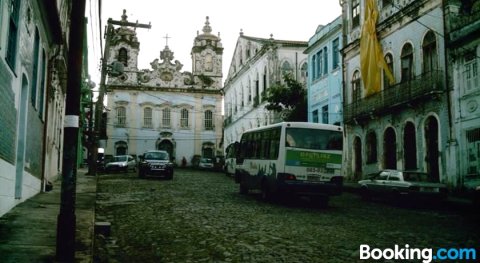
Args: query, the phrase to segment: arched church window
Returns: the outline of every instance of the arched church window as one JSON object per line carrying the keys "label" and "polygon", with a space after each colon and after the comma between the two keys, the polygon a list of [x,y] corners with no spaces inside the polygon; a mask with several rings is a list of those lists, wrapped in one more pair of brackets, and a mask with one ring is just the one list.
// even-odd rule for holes
{"label": "arched church window", "polygon": [[152,128],[152,108],[148,107],[147,106],[144,110],[144,127],[147,128]]}
{"label": "arched church window", "polygon": [[285,75],[290,74],[292,70],[292,68],[289,62],[288,61],[284,61],[282,65],[282,74]]}
{"label": "arched church window", "polygon": [[189,111],[186,109],[182,109],[181,112],[180,120],[180,124],[181,128],[188,128],[189,124]]}
{"label": "arched church window", "polygon": [[307,79],[307,76],[308,66],[306,62],[302,64],[301,69],[301,74],[302,82],[304,82],[305,83]]}
{"label": "arched church window", "polygon": [[171,127],[171,112],[170,108],[166,108],[162,110],[162,123],[163,127]]}
{"label": "arched church window", "polygon": [[117,127],[125,127],[126,123],[126,111],[125,107],[118,107],[116,110],[117,123],[116,124]]}
{"label": "arched church window", "polygon": [[206,110],[205,112],[204,121],[205,129],[208,130],[213,130],[213,114],[211,110]]}
{"label": "arched church window", "polygon": [[126,66],[128,65],[128,53],[126,49],[127,48],[120,48],[118,52],[118,61],[123,63],[125,67]]}

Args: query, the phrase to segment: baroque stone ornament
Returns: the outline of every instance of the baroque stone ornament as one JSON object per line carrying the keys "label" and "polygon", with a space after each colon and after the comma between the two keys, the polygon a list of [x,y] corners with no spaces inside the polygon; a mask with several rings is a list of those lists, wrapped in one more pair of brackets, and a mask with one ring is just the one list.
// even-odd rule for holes
{"label": "baroque stone ornament", "polygon": [[478,106],[478,104],[476,100],[469,100],[471,101],[467,102],[467,111],[471,113],[475,112],[477,110]]}
{"label": "baroque stone ornament", "polygon": [[165,71],[161,73],[160,77],[163,81],[167,81],[168,82],[172,80],[173,78],[173,77],[172,73],[168,72],[169,71]]}

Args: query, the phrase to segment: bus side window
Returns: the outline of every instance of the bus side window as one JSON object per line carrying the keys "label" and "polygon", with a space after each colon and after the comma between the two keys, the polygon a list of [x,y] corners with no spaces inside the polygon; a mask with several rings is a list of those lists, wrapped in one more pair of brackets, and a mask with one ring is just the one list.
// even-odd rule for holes
{"label": "bus side window", "polygon": [[280,145],[280,138],[281,130],[279,129],[274,129],[271,134],[270,139],[269,137],[270,143],[270,150],[269,159],[274,160],[275,160],[279,157],[278,156]]}

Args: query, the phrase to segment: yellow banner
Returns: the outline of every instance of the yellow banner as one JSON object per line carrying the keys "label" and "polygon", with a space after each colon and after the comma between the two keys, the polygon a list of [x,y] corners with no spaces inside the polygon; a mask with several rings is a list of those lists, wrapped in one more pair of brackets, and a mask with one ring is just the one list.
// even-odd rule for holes
{"label": "yellow banner", "polygon": [[365,90],[365,98],[380,91],[381,87],[381,70],[384,70],[392,85],[394,82],[394,78],[385,61],[381,47],[376,35],[376,24],[378,17],[378,13],[375,0],[366,0],[365,5],[365,13],[360,42],[360,58],[362,78]]}

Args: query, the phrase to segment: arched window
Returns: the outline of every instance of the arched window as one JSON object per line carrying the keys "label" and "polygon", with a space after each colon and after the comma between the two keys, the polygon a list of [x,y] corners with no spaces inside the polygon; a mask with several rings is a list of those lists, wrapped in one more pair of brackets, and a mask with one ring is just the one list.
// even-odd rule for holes
{"label": "arched window", "polygon": [[284,75],[291,74],[292,72],[292,68],[289,62],[288,61],[284,61],[282,65],[282,74]]}
{"label": "arched window", "polygon": [[117,123],[116,124],[117,127],[125,127],[126,123],[126,111],[125,107],[118,107],[116,110]]}
{"label": "arched window", "polygon": [[409,81],[413,79],[413,48],[411,44],[407,43],[403,46],[401,56],[401,81],[404,82]]}
{"label": "arched window", "polygon": [[118,52],[118,61],[123,63],[126,67],[128,64],[128,53],[126,49],[127,48],[120,48]]}
{"label": "arched window", "polygon": [[206,131],[207,130],[213,130],[213,114],[211,110],[206,110],[204,114],[205,114],[204,119],[204,123]]}
{"label": "arched window", "polygon": [[352,102],[355,102],[360,100],[361,98],[361,83],[360,72],[357,70],[356,70],[353,75],[352,80]]}
{"label": "arched window", "polygon": [[438,62],[437,56],[437,52],[436,39],[435,34],[431,31],[429,31],[425,36],[422,47],[423,51],[423,73],[426,73],[431,72],[437,69],[437,60]]}
{"label": "arched window", "polygon": [[366,140],[366,159],[367,157],[366,163],[369,164],[377,162],[377,141],[376,134],[374,131],[370,131],[367,135]]}
{"label": "arched window", "polygon": [[[387,65],[387,66],[392,74],[393,74],[393,58],[391,54],[390,53],[385,55],[385,61]],[[389,80],[386,73],[385,74],[385,70],[383,76],[384,89],[391,87]]]}
{"label": "arched window", "polygon": [[147,128],[152,128],[152,108],[148,107],[147,107],[145,108],[144,109],[144,127]]}
{"label": "arched window", "polygon": [[301,77],[303,82],[306,82],[307,74],[307,72],[308,66],[306,62],[302,64],[301,69]]}
{"label": "arched window", "polygon": [[162,123],[163,127],[171,127],[171,112],[170,108],[164,108],[162,112]]}
{"label": "arched window", "polygon": [[183,109],[181,110],[180,123],[180,127],[183,128],[188,128],[189,124],[189,111],[187,109]]}

